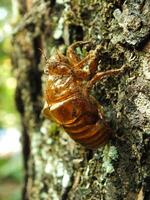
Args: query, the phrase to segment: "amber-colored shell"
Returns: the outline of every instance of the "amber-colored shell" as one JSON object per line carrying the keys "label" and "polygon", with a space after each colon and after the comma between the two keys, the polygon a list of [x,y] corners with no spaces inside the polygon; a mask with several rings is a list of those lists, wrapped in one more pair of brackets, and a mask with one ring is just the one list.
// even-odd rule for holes
{"label": "amber-colored shell", "polygon": [[[89,149],[95,149],[102,145],[106,143],[112,132],[108,125],[105,121],[102,114],[99,104],[94,98],[93,96],[90,96],[89,91],[93,84],[97,81],[101,79],[106,76],[116,74],[120,72],[118,69],[106,71],[107,72],[96,73],[97,59],[94,53],[89,53],[89,55],[82,60],[76,54],[74,50],[78,45],[82,45],[87,42],[76,42],[68,48],[67,52],[67,56],[57,53],[55,57],[48,59],[45,71],[48,76],[48,78],[45,89],[45,98],[46,102],[43,111],[44,115],[48,118],[53,120],[62,126],[72,139]],[[89,64],[89,72],[86,72],[82,69],[85,65]]]}

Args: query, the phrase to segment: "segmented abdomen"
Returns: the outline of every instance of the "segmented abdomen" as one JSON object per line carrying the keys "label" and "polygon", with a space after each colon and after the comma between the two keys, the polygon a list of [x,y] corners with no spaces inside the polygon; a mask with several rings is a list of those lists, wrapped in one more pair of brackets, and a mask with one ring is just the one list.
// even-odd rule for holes
{"label": "segmented abdomen", "polygon": [[78,97],[71,97],[65,100],[58,103],[54,103],[50,108],[50,112],[52,117],[55,121],[63,126],[65,130],[70,136],[72,139],[89,149],[95,149],[99,146],[103,145],[107,141],[111,134],[111,130],[108,126],[104,121],[104,120],[100,118],[97,105],[90,97],[87,98],[83,96],[78,95]]}
{"label": "segmented abdomen", "polygon": [[87,148],[91,149],[95,149],[100,146],[101,146],[107,142],[112,133],[110,128],[108,126],[103,120],[99,118],[99,120],[93,124],[86,124],[86,117],[87,116],[83,115],[73,123],[66,126],[63,126],[66,131],[70,136],[72,139],[79,143]]}

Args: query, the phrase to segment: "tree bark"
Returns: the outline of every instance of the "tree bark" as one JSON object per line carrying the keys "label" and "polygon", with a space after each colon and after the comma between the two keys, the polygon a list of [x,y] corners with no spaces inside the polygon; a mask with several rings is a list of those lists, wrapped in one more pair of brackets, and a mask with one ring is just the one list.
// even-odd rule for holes
{"label": "tree bark", "polygon": [[[150,194],[150,122],[150,73],[149,69],[150,59],[150,4],[149,0],[90,0],[86,1],[82,0],[33,0],[20,1],[19,0],[20,15],[20,19],[13,35],[13,53],[12,57],[15,75],[18,81],[16,92],[16,104],[21,116],[22,126],[22,140],[25,171],[25,180],[23,194],[23,200],[37,200],[113,200],[150,200]],[[102,48],[99,56],[101,61],[98,66],[98,71],[105,71],[108,69],[119,68],[123,65],[127,66],[126,70],[117,77],[109,77],[94,86],[92,92],[93,95],[103,107],[106,119],[114,132],[113,138],[105,146],[93,151],[87,150],[74,142],[69,137],[58,125],[44,118],[41,113],[44,104],[43,91],[45,80],[43,73],[45,61],[39,49],[40,49],[49,56],[53,54],[54,50],[58,49],[64,53],[69,45],[78,40],[89,40],[93,43],[90,48],[95,49],[97,45],[102,44]]]}

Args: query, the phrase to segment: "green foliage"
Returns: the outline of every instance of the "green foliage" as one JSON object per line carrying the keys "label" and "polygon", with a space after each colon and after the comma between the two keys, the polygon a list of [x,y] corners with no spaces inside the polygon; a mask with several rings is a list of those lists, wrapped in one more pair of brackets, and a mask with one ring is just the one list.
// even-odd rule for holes
{"label": "green foliage", "polygon": [[23,179],[22,168],[22,159],[20,155],[15,155],[17,156],[6,158],[1,158],[0,161],[0,186],[1,184],[0,191],[0,199],[3,200],[20,200],[21,198],[21,187],[22,187],[21,183]]}
{"label": "green foliage", "polygon": [[16,84],[16,81],[14,77],[12,76],[11,72],[10,59],[8,58],[4,58],[2,63],[0,60],[0,66],[1,64],[0,71],[0,78],[1,76],[0,83],[0,120],[0,127],[5,127],[16,124],[18,119],[17,116],[14,99],[14,92]]}
{"label": "green foliage", "polygon": [[11,41],[11,21],[10,21],[12,17],[12,9],[11,0],[1,0],[0,3],[0,12],[1,10],[0,19],[0,78],[0,128],[4,128],[18,124],[18,117],[15,106],[14,98],[14,94],[16,83],[16,79],[13,77],[12,72],[11,64],[10,55],[12,49],[10,39]]}
{"label": "green foliage", "polygon": [[21,182],[22,178],[22,159],[20,155],[17,155],[13,157],[8,159],[0,159],[0,180],[1,180],[0,182],[5,180],[7,179],[17,182]]}
{"label": "green foliage", "polygon": [[[19,123],[18,122],[18,117],[17,112],[15,107],[14,96],[16,83],[16,79],[13,77],[12,70],[10,54],[12,49],[11,44],[11,34],[12,28],[11,24],[14,20],[12,11],[16,8],[12,7],[12,3],[16,3],[18,1],[4,0],[0,0],[0,128],[16,127]],[[0,200],[21,200],[21,183],[23,178],[22,169],[22,162],[21,155],[17,155],[13,157],[1,158],[0,159]]]}

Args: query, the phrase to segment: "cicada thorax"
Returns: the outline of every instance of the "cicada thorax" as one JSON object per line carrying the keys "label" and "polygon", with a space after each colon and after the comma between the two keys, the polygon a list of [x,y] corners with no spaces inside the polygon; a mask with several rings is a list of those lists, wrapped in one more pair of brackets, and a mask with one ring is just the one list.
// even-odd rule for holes
{"label": "cicada thorax", "polygon": [[76,86],[77,88],[75,81],[74,82],[73,77],[68,76],[64,76],[56,75],[55,76],[49,75],[46,83],[45,92],[45,98],[48,104],[49,105],[54,104],[54,103],[62,101],[70,96],[71,96],[76,93],[77,89]]}

